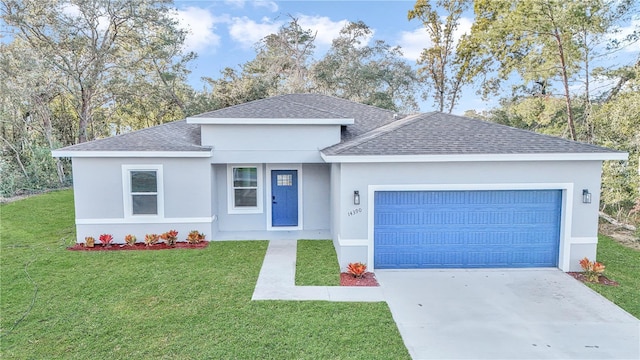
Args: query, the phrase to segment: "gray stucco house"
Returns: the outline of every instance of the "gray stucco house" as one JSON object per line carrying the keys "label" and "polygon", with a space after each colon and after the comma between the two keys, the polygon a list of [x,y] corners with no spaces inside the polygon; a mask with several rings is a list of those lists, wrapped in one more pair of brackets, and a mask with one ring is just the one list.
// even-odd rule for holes
{"label": "gray stucco house", "polygon": [[181,240],[191,229],[205,233],[208,240],[301,238],[333,240],[341,266],[356,261],[366,262],[371,269],[394,268],[556,267],[565,271],[578,270],[581,257],[596,258],[598,211],[602,161],[627,159],[626,153],[463,117],[439,113],[425,113],[400,117],[393,112],[328,96],[312,94],[291,94],[245,103],[134,132],[54,150],[54,157],[71,157],[73,166],[77,241],[104,233],[113,233],[116,243],[129,233],[141,238],[147,233],[178,229]]}

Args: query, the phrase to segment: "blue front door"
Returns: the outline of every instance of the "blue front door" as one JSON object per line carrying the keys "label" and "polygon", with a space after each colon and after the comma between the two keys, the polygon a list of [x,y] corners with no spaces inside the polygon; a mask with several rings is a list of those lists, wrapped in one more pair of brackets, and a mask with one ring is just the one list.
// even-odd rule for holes
{"label": "blue front door", "polygon": [[298,193],[297,170],[271,170],[272,214],[272,226],[298,226]]}

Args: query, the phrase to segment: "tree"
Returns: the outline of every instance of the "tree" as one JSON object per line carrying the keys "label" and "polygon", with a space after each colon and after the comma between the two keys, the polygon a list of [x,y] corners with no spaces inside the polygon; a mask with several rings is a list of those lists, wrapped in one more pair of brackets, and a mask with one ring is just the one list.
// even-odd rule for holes
{"label": "tree", "polygon": [[[459,27],[462,14],[468,8],[469,0],[436,0],[436,7],[432,6],[431,1],[427,0],[417,0],[413,9],[408,12],[408,20],[417,19],[421,21],[429,37],[429,47],[423,50],[417,62],[420,66],[418,73],[426,84],[427,94],[432,90],[435,104],[440,112],[447,110],[451,114],[459,98],[462,86],[470,80],[467,74],[470,68],[471,57],[469,51],[456,51],[456,31]],[[438,10],[445,13],[444,17],[439,14]]]}
{"label": "tree", "polygon": [[0,76],[3,80],[0,84],[0,140],[2,151],[0,162],[3,176],[0,182],[0,194],[12,194],[17,188],[26,188],[30,189],[60,185],[66,180],[62,159],[52,159],[48,150],[59,145],[61,134],[65,132],[64,126],[55,115],[54,108],[64,100],[55,88],[56,74],[45,67],[42,60],[34,54],[27,45],[18,40],[8,44],[0,44]]}
{"label": "tree", "polygon": [[168,1],[141,0],[134,3],[127,0],[92,0],[70,1],[46,0],[2,0],[2,19],[17,31],[15,37],[28,43],[33,51],[65,79],[58,83],[58,91],[66,93],[72,99],[77,118],[77,142],[85,142],[93,137],[89,130],[97,111],[112,101],[116,90],[129,85],[129,80],[147,72],[150,68],[156,71],[169,97],[175,97],[175,93],[171,93],[171,85],[166,83],[167,64],[178,65],[184,63],[178,50],[184,39],[184,32],[176,27],[176,22],[169,15]]}
{"label": "tree", "polygon": [[[548,94],[550,82],[558,80],[562,87],[562,94],[565,104],[566,124],[570,139],[578,140],[572,102],[573,98],[570,88],[572,82],[579,73],[582,66],[588,71],[589,60],[593,57],[585,39],[608,32],[617,20],[627,15],[631,2],[625,1],[586,0],[582,1],[540,0],[515,1],[511,2],[499,0],[479,0],[474,2],[474,10],[476,18],[468,43],[472,48],[475,56],[481,57],[483,61],[477,63],[486,75],[489,64],[489,71],[494,70],[498,77],[490,77],[483,82],[485,89],[496,90],[501,80],[509,79],[512,74],[516,73],[527,83],[538,83]],[[478,74],[478,68],[470,73]]]}
{"label": "tree", "polygon": [[314,42],[316,35],[310,30],[301,28],[297,18],[291,17],[290,22],[279,29],[277,33],[268,35],[257,44],[257,54],[255,58],[243,66],[243,71],[254,76],[260,76],[265,78],[261,81],[271,83],[272,88],[269,92],[270,96],[281,94],[304,92],[308,91],[309,85],[308,75],[309,63],[312,57],[315,46]]}
{"label": "tree", "polygon": [[619,80],[616,85],[606,97],[605,103],[596,105],[591,116],[591,121],[594,126],[594,140],[597,144],[628,152],[630,159],[626,162],[605,162],[603,169],[602,202],[601,209],[622,220],[635,223],[640,230],[640,57],[635,64],[616,71],[614,76]]}
{"label": "tree", "polygon": [[402,54],[399,47],[392,47],[380,40],[374,40],[373,46],[365,44],[373,33],[364,22],[348,23],[340,32],[339,36],[333,40],[331,48],[321,60],[314,64],[312,68],[314,85],[314,91],[392,110],[410,112],[418,109],[414,95],[417,87],[417,80],[415,72],[407,62],[401,59]]}

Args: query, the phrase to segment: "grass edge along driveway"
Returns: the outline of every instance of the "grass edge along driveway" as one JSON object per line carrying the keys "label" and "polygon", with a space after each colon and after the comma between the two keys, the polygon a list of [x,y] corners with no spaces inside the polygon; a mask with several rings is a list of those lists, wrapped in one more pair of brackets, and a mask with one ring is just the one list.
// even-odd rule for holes
{"label": "grass edge along driveway", "polygon": [[112,252],[72,252],[64,249],[74,241],[73,196],[67,189],[0,206],[0,260],[2,264],[0,310],[0,357],[7,359],[41,358],[93,359],[193,359],[197,358],[270,359],[358,359],[363,358],[408,359],[408,355],[386,303],[334,303],[318,301],[254,301],[250,300],[268,243],[263,241],[212,242],[205,250],[187,250]]}

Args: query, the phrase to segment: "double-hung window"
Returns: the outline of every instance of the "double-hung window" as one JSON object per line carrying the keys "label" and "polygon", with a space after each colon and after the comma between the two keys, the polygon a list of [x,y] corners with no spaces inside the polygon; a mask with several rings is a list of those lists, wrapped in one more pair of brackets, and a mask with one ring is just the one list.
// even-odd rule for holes
{"label": "double-hung window", "polygon": [[229,213],[257,213],[262,212],[262,171],[261,167],[252,165],[237,165],[228,167],[230,188],[229,189]]}
{"label": "double-hung window", "polygon": [[125,209],[126,216],[163,216],[162,177],[162,165],[141,165],[137,166],[129,165],[123,165],[123,180],[125,187],[125,195],[124,199]]}

